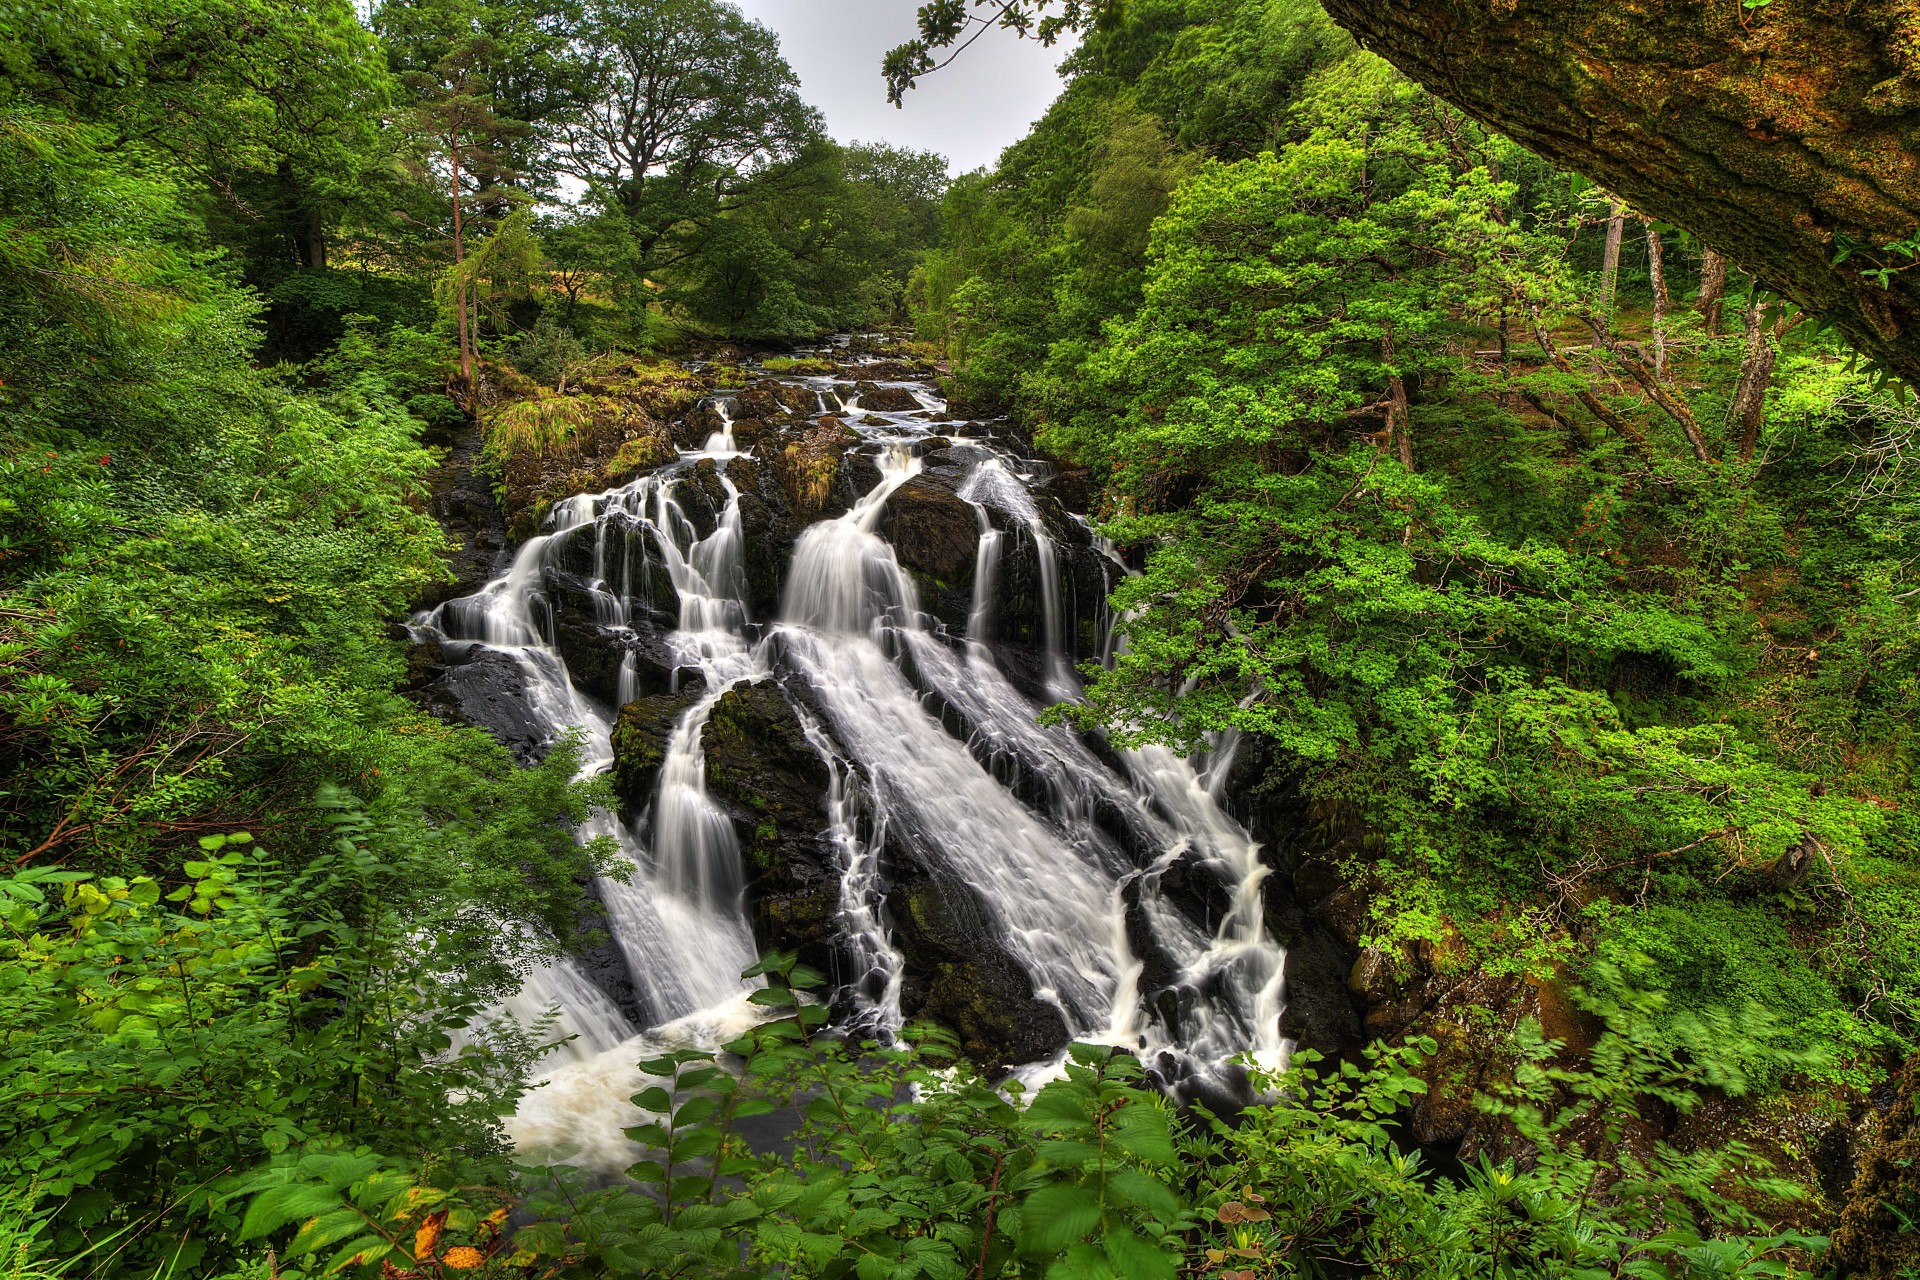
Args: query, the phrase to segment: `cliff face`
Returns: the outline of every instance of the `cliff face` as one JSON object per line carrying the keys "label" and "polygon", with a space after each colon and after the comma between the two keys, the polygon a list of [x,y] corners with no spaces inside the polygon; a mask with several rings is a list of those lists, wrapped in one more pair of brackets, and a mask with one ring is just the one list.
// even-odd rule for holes
{"label": "cliff face", "polygon": [[1815,315],[1830,316],[1849,340],[1909,380],[1920,374],[1920,256],[1886,249],[1920,229],[1920,0],[1763,0],[1749,9],[1738,0],[1326,0],[1327,11],[1361,41],[1432,91],[1536,152],[1616,192],[1638,209],[1688,229]]}

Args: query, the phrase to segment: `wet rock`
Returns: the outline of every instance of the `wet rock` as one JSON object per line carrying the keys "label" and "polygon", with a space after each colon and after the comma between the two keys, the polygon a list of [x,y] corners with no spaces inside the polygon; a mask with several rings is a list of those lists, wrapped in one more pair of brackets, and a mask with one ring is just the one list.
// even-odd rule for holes
{"label": "wet rock", "polygon": [[1100,487],[1094,480],[1090,471],[1083,467],[1062,467],[1035,487],[1038,491],[1058,502],[1065,511],[1085,515],[1091,512],[1100,495]]}
{"label": "wet rock", "polygon": [[676,692],[660,692],[638,698],[622,707],[610,738],[614,759],[612,770],[614,788],[630,815],[642,812],[651,803],[659,770],[665,759],[669,739],[678,722],[705,696],[697,681]]}
{"label": "wet rock", "polygon": [[882,359],[838,365],[836,369],[837,376],[853,380],[882,381],[924,381],[935,375],[935,366],[925,361],[915,360]]}
{"label": "wet rock", "polygon": [[[576,944],[568,953],[576,968],[637,1027],[646,1025],[653,1020],[644,998],[636,986],[625,955],[607,931],[607,917],[603,911],[597,911],[583,923],[589,932],[588,941]],[[598,880],[588,882],[584,890],[587,896],[604,907],[604,899]]]}
{"label": "wet rock", "polygon": [[771,458],[762,456],[731,458],[724,473],[740,493],[739,508],[743,541],[743,567],[747,581],[746,600],[750,617],[763,620],[776,616],[795,540],[804,524],[789,513],[786,494]]}
{"label": "wet rock", "polygon": [[734,399],[735,418],[779,419],[792,415],[805,417],[820,413],[819,402],[812,388],[764,378],[743,390]]}
{"label": "wet rock", "polygon": [[1101,658],[1109,619],[1106,600],[1121,575],[1118,567],[1090,546],[1083,531],[1076,528],[1047,544],[1040,543],[1024,525],[1012,525],[1004,540],[1000,567],[996,635],[1001,640],[1040,647],[1049,644],[1047,601],[1049,579],[1041,558],[1050,556],[1058,644],[1071,665]]}
{"label": "wet rock", "polygon": [[1377,947],[1367,947],[1350,967],[1346,985],[1349,993],[1357,999],[1372,1003],[1382,1002],[1395,993],[1401,985],[1393,957]]}
{"label": "wet rock", "polygon": [[[409,645],[405,653],[406,673],[396,691],[409,695],[417,694],[443,675],[449,666],[446,650],[438,639],[430,639],[424,642]],[[403,628],[394,639],[404,639],[406,634]]]}
{"label": "wet rock", "polygon": [[1311,1048],[1333,1062],[1357,1060],[1365,1041],[1360,1013],[1341,978],[1350,971],[1350,950],[1326,930],[1303,918],[1298,929],[1273,932],[1286,951],[1284,966],[1286,1002],[1281,1019],[1280,1033],[1300,1047]]}
{"label": "wet rock", "polygon": [[836,482],[835,499],[841,510],[852,507],[862,497],[881,483],[883,477],[875,453],[864,449],[850,449],[843,455]]}
{"label": "wet rock", "polygon": [[788,433],[772,452],[770,459],[788,510],[796,520],[809,523],[822,517],[832,503],[841,470],[844,450],[858,438],[836,418],[823,415],[810,429]]}
{"label": "wet rock", "polygon": [[1898,1079],[1894,1097],[1886,1099],[1885,1118],[1878,1142],[1862,1156],[1837,1230],[1833,1231],[1831,1259],[1842,1275],[1898,1280],[1920,1272],[1920,1235],[1910,1224],[1920,1216],[1920,1055],[1909,1059]]}
{"label": "wet rock", "polygon": [[1007,953],[969,887],[951,880],[923,874],[898,884],[886,898],[897,944],[908,964],[902,987],[902,1008],[909,1018],[925,1018],[953,1030],[967,1056],[991,1074],[1018,1063],[1046,1060],[1061,1051],[1071,1037],[1058,1009],[1035,998],[1032,982],[1023,968]]}
{"label": "wet rock", "polygon": [[536,534],[555,503],[571,495],[614,488],[671,460],[677,454],[667,419],[689,409],[701,393],[696,384],[679,372],[664,374],[656,370],[628,378],[595,383],[611,389],[605,393],[539,395],[494,406],[484,412],[491,431],[525,430],[525,419],[566,423],[556,442],[539,447],[523,447],[505,457],[499,466],[501,507],[511,535],[524,539]]}
{"label": "wet rock", "polygon": [[444,560],[452,577],[425,588],[412,602],[415,608],[430,608],[449,599],[471,594],[505,569],[510,560],[506,521],[493,493],[490,480],[475,471],[482,455],[483,437],[478,426],[466,426],[455,435],[448,457],[426,477],[429,488],[428,509],[454,544]]}
{"label": "wet rock", "polygon": [[831,965],[838,932],[839,874],[834,852],[826,839],[826,801],[832,778],[825,763],[806,737],[798,717],[773,681],[736,685],[719,698],[702,733],[710,794],[734,822],[748,879],[747,893],[757,939],[763,947],[798,951],[810,963],[823,968]]}
{"label": "wet rock", "polygon": [[896,489],[887,499],[879,530],[892,545],[899,563],[913,575],[920,590],[921,606],[953,627],[964,629],[969,611],[980,536],[978,515],[972,506],[929,477],[918,476]]}
{"label": "wet rock", "polygon": [[870,381],[861,381],[856,386],[859,409],[874,413],[899,413],[919,411],[924,407],[910,389],[903,387],[882,387]]}
{"label": "wet rock", "polygon": [[421,703],[434,715],[449,722],[476,726],[487,731],[525,765],[539,761],[549,744],[545,726],[532,714],[526,696],[526,675],[512,654],[475,645],[448,645],[444,648],[452,665],[438,679],[421,691]]}

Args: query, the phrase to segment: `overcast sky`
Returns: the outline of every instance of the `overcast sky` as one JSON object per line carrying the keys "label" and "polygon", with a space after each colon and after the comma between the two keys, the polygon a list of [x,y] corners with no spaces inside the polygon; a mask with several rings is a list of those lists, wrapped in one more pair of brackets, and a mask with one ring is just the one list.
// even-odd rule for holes
{"label": "overcast sky", "polygon": [[987,32],[951,66],[921,80],[900,110],[888,104],[879,65],[885,52],[914,35],[916,0],[734,0],[747,15],[779,33],[784,54],[801,79],[803,96],[822,111],[831,134],[840,141],[882,141],[946,154],[954,175],[993,163],[1003,148],[1023,136],[1061,88],[1055,68],[1068,49],[1064,42],[1049,50],[1001,29]]}

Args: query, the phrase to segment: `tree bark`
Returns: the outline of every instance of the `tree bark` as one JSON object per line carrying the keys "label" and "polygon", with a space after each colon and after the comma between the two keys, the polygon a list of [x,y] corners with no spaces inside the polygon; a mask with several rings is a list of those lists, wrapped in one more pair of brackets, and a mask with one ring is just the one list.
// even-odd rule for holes
{"label": "tree bark", "polygon": [[1617,289],[1619,263],[1625,223],[1625,209],[1621,200],[1616,196],[1612,201],[1607,222],[1602,271],[1600,310],[1602,314],[1612,317]]}
{"label": "tree bark", "polygon": [[1720,337],[1724,322],[1724,300],[1727,265],[1727,258],[1708,246],[1703,253],[1700,290],[1696,306],[1703,317],[1706,334],[1710,337]]}
{"label": "tree bark", "polygon": [[1756,451],[1758,436],[1765,417],[1765,404],[1777,358],[1776,342],[1801,320],[1801,315],[1789,314],[1784,307],[1770,331],[1767,323],[1768,307],[1755,297],[1744,310],[1745,350],[1735,395],[1729,407],[1729,416],[1738,432],[1739,454],[1742,461],[1750,461]]}
{"label": "tree bark", "polygon": [[1689,407],[1663,387],[1654,373],[1639,356],[1626,345],[1615,340],[1599,318],[1590,315],[1585,319],[1595,335],[1596,342],[1619,362],[1661,408],[1680,425],[1697,460],[1703,462],[1711,461],[1703,433]]}
{"label": "tree bark", "polygon": [[1642,218],[1648,249],[1650,282],[1653,296],[1653,325],[1654,357],[1653,367],[1656,378],[1665,381],[1668,375],[1665,335],[1670,299],[1664,269],[1664,248],[1661,236],[1651,220]]}
{"label": "tree bark", "polygon": [[[464,259],[464,234],[461,183],[461,165],[458,133],[449,134],[449,155],[450,159],[454,262],[457,267]],[[454,297],[457,325],[459,356],[462,381],[469,390],[473,385],[473,347],[470,339],[468,307],[465,286],[456,286]]]}
{"label": "tree bark", "polygon": [[[1396,371],[1388,377],[1389,403],[1388,417],[1389,434],[1395,445],[1399,461],[1409,472],[1415,468],[1410,426],[1410,406],[1402,376]],[[1391,329],[1382,335],[1381,346],[1382,359],[1390,368],[1395,367],[1396,355]]]}
{"label": "tree bark", "polygon": [[[1642,458],[1651,461],[1652,456],[1644,434],[1616,413],[1585,388],[1576,388],[1573,392],[1575,397],[1594,417],[1629,441]],[[1535,338],[1550,361],[1563,374],[1576,375],[1571,364],[1546,332],[1536,308],[1531,313]]]}
{"label": "tree bark", "polygon": [[[1783,0],[1752,10],[1730,0],[1326,0],[1326,10],[1360,40],[1435,93],[1545,158],[1585,175],[1645,213],[1688,229],[1815,315],[1831,318],[1843,336],[1900,376],[1920,382],[1920,270],[1899,272],[1885,288],[1862,272],[1903,261],[1880,250],[1920,228],[1920,16],[1912,0]],[[1861,248],[1836,265],[1842,237]]]}

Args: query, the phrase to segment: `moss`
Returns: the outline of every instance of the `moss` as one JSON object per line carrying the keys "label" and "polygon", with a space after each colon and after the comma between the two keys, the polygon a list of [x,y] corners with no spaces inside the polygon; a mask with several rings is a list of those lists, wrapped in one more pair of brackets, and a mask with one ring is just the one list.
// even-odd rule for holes
{"label": "moss", "polygon": [[762,368],[771,373],[795,376],[832,376],[838,367],[830,361],[814,358],[774,357],[762,361]]}

